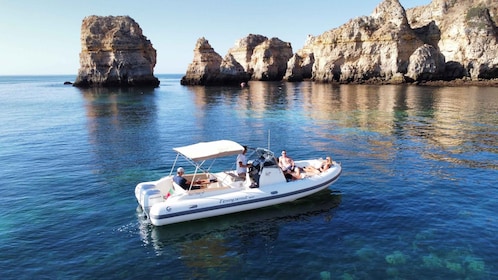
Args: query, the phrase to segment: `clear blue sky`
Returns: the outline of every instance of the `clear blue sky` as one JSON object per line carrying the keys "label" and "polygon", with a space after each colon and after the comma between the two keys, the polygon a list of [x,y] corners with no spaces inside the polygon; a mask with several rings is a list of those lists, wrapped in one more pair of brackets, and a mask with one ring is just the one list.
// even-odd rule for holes
{"label": "clear blue sky", "polygon": [[[237,40],[251,34],[260,34],[270,38],[275,37],[292,44],[293,53],[302,47],[308,35],[317,35],[346,23],[350,19],[371,14],[381,0],[350,0],[346,1],[320,0],[297,1],[291,0],[254,0],[250,1],[234,0],[147,0],[137,1],[115,0],[90,0],[82,1],[60,0],[0,0],[0,75],[30,75],[77,74],[79,67],[79,54],[81,50],[80,31],[83,18],[90,15],[108,16],[129,15],[141,26],[143,33],[152,43],[157,52],[157,62],[154,72],[158,74],[177,73],[184,74],[193,57],[193,49],[198,38],[205,37],[217,53],[224,56]],[[405,9],[430,4],[431,0],[399,0]]]}

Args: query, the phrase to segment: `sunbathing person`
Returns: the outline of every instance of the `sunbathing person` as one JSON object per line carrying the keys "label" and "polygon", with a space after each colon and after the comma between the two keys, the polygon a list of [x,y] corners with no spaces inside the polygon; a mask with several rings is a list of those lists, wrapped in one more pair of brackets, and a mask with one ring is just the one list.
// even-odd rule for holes
{"label": "sunbathing person", "polygon": [[323,160],[319,168],[317,168],[313,166],[306,166],[304,169],[307,173],[318,174],[327,170],[333,165],[331,157],[326,157],[326,160]]}
{"label": "sunbathing person", "polygon": [[323,160],[321,167],[319,169],[320,172],[323,172],[330,168],[332,165],[333,164],[330,156],[328,156],[324,162]]}

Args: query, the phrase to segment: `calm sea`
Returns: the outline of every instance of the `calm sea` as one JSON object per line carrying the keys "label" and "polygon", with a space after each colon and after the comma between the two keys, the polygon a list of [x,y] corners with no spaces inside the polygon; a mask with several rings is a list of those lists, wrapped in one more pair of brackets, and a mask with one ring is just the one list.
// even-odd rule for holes
{"label": "calm sea", "polygon": [[[249,88],[211,87],[183,87],[179,82],[181,75],[159,75],[161,86],[155,89],[77,89],[62,82],[75,80],[75,76],[32,76],[0,77],[0,279],[414,279],[498,279],[498,140],[498,88],[480,87],[445,87],[334,85],[310,83],[251,82]],[[343,166],[342,178],[327,190],[293,203],[232,215],[162,227],[150,226],[137,207],[133,190],[138,182],[157,179],[169,173],[174,157],[173,147],[218,139],[231,139],[250,146],[268,147],[277,152],[285,148],[294,159],[331,156]]]}

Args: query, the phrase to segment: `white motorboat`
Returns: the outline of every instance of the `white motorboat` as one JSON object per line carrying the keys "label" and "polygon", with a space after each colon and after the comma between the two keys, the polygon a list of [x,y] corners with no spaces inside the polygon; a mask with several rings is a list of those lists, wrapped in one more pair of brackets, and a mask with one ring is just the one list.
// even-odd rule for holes
{"label": "white motorboat", "polygon": [[[209,142],[204,142],[172,149],[178,153],[170,173],[175,169],[180,155],[195,166],[195,170],[183,176],[191,183],[188,189],[184,189],[173,181],[174,173],[155,181],[143,182],[138,184],[135,189],[135,194],[137,201],[152,224],[157,226],[216,216],[265,207],[291,201],[308,196],[328,187],[337,180],[341,174],[342,169],[340,164],[334,161],[328,169],[322,172],[317,170],[323,164],[323,159],[295,160],[295,165],[302,170],[300,178],[288,178],[278,165],[278,160],[269,149],[261,148],[249,149],[253,151],[248,156],[248,161],[251,165],[245,177],[240,179],[235,170],[211,172],[215,160],[222,157],[235,156],[243,152],[245,147],[229,139]],[[209,168],[204,167],[210,162]]]}

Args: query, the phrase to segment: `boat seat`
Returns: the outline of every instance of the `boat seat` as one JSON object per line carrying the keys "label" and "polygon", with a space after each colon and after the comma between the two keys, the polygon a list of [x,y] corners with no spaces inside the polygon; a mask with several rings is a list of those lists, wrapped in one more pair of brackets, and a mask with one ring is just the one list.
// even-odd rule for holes
{"label": "boat seat", "polygon": [[186,193],[186,190],[184,189],[179,185],[175,182],[173,180],[172,185],[173,183],[174,192],[177,193]]}
{"label": "boat seat", "polygon": [[245,178],[239,177],[238,175],[231,171],[227,172],[224,173],[226,174],[230,177],[232,182],[239,181],[245,181]]}

